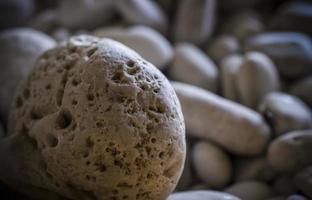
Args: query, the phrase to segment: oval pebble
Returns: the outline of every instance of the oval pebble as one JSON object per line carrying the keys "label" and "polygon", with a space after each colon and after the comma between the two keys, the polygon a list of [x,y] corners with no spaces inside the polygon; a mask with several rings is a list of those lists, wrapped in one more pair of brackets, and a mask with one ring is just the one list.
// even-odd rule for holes
{"label": "oval pebble", "polygon": [[240,97],[238,89],[238,86],[237,75],[239,71],[239,67],[240,67],[243,60],[243,56],[236,54],[232,55],[230,55],[225,58],[222,60],[220,65],[221,69],[221,77],[222,95],[226,98],[233,101],[238,102],[240,102]]}
{"label": "oval pebble", "polygon": [[199,1],[187,0],[182,0],[179,5],[175,18],[174,26],[173,31],[173,37],[176,42],[188,42],[193,43],[198,45],[208,40],[214,29],[215,25],[217,4],[217,0],[203,0]]}
{"label": "oval pebble", "polygon": [[298,172],[295,176],[294,181],[296,185],[300,190],[301,191],[307,196],[311,198],[312,198],[312,166],[310,166]]}
{"label": "oval pebble", "polygon": [[241,102],[245,105],[254,109],[257,108],[262,98],[269,92],[278,90],[280,85],[279,81],[279,77],[275,66],[271,60],[264,54],[257,52],[250,52],[245,55],[238,72],[237,77],[239,94],[241,98]]}
{"label": "oval pebble", "polygon": [[256,155],[262,153],[266,148],[270,138],[270,133],[268,125],[265,122],[261,115],[248,108],[231,101],[225,99],[201,88],[187,84],[175,82],[172,83],[180,101],[185,119],[187,129],[189,134],[197,137],[210,139],[223,147],[232,153],[240,155]]}
{"label": "oval pebble", "polygon": [[219,73],[218,69],[212,60],[208,57],[207,57],[205,53],[195,46],[189,43],[181,43],[176,45],[175,50],[173,61],[168,71],[170,77],[174,80],[187,83],[201,87],[213,92],[217,92],[218,86]]}
{"label": "oval pebble", "polygon": [[293,172],[299,170],[312,164],[312,156],[311,158],[312,150],[312,130],[302,130],[300,131],[293,131],[280,136],[273,141],[270,145],[268,151],[268,160],[271,166],[275,169],[282,172]]}
{"label": "oval pebble", "polygon": [[291,87],[290,92],[292,94],[297,96],[301,99],[308,105],[312,108],[312,76],[309,76],[297,82]]}
{"label": "oval pebble", "polygon": [[294,96],[285,93],[279,92],[271,92],[264,97],[259,107],[259,111],[262,113],[272,126],[275,134],[278,135],[295,130],[299,130],[312,128],[312,114],[308,106],[298,98]]}
{"label": "oval pebble", "polygon": [[76,29],[92,29],[102,25],[106,25],[113,16],[115,12],[112,2],[112,0],[63,0],[59,2],[58,10],[59,18],[61,25],[67,28]]}
{"label": "oval pebble", "polygon": [[34,64],[37,57],[45,51],[55,46],[56,44],[54,40],[45,34],[28,28],[18,28],[6,30],[0,33],[0,53],[1,51],[0,58],[1,69],[0,80],[0,117],[4,124],[6,124],[9,112],[13,98],[15,89],[18,84],[29,72],[32,68]]}
{"label": "oval pebble", "polygon": [[235,163],[234,168],[235,180],[236,182],[250,180],[255,180],[267,182],[273,180],[275,177],[275,173],[265,157],[257,157],[253,158],[237,158],[234,163]]}
{"label": "oval pebble", "polygon": [[126,21],[131,24],[139,24],[149,26],[161,32],[165,32],[167,28],[168,22],[166,15],[164,13],[157,3],[153,1],[149,0],[115,0],[114,2],[116,6],[117,11],[121,14],[125,21]]}
{"label": "oval pebble", "polygon": [[201,141],[196,144],[193,148],[192,156],[193,160],[193,164],[195,171],[199,178],[203,181],[208,185],[214,188],[221,188],[225,186],[229,182],[232,177],[232,169],[231,162],[229,157],[222,149],[215,145],[207,141]]}
{"label": "oval pebble", "polygon": [[236,183],[231,186],[230,186],[224,191],[226,192],[236,196],[242,199],[243,200],[263,200],[274,196],[274,193],[270,187],[266,184],[261,182],[253,181],[243,181],[245,182],[240,182]]}
{"label": "oval pebble", "polygon": [[196,191],[180,192],[171,194],[167,199],[168,200],[240,200],[240,199],[232,195],[222,192],[213,191],[205,190],[200,190]]}
{"label": "oval pebble", "polygon": [[129,47],[133,49],[143,57],[143,58],[152,63],[159,69],[164,69],[171,60],[173,56],[173,50],[171,45],[167,39],[161,34],[155,30],[151,28],[144,26],[134,26],[127,29],[125,29],[118,27],[111,29],[98,30],[94,34],[99,37],[108,37],[118,41]]}
{"label": "oval pebble", "polygon": [[218,36],[209,46],[207,50],[207,54],[217,63],[220,63],[222,59],[231,54],[234,54],[239,52],[240,50],[240,44],[236,37],[229,35],[220,35],[222,36]]}
{"label": "oval pebble", "polygon": [[291,80],[303,77],[312,74],[312,41],[307,35],[299,33],[291,32],[267,32],[255,36],[246,41],[245,50],[248,51],[258,51],[262,52],[271,58],[280,73],[285,79],[289,79]]}

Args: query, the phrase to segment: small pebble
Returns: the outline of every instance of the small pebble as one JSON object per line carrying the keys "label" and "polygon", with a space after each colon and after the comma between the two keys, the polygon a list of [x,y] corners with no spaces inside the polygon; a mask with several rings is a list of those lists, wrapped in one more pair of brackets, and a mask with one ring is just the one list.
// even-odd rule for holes
{"label": "small pebble", "polygon": [[310,76],[308,77],[303,79],[297,82],[291,87],[290,92],[292,94],[297,96],[303,100],[311,109],[312,107],[312,76]]}
{"label": "small pebble", "polygon": [[200,190],[196,191],[180,192],[171,194],[167,199],[168,200],[240,200],[240,199],[234,196],[227,193],[215,191],[205,190]]}

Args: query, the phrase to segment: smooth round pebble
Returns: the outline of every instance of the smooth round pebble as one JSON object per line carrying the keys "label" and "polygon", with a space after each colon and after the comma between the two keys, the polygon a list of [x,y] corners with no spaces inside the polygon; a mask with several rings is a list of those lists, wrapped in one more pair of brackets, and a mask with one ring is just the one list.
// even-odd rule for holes
{"label": "smooth round pebble", "polygon": [[[225,22],[223,28],[225,33],[233,35],[241,41],[244,41],[250,37],[258,34],[264,31],[264,25],[260,20],[258,16],[253,12],[237,12],[239,13],[235,15],[228,20],[230,21]],[[227,3],[229,3],[228,0]]]}
{"label": "smooth round pebble", "polygon": [[107,24],[112,18],[115,12],[112,0],[61,0],[58,6],[58,10],[59,18],[61,25],[67,28],[76,29],[92,29],[97,27],[103,25]]}
{"label": "smooth round pebble", "polygon": [[183,117],[178,99],[171,85],[164,75],[155,67],[147,62],[134,51],[118,42],[111,40],[82,35],[72,38],[66,43],[43,54],[37,61],[33,71],[18,89],[11,115],[9,133],[6,139],[0,141],[0,158],[7,161],[0,163],[0,179],[12,187],[34,197],[39,194],[48,193],[69,199],[91,199],[98,200],[121,199],[126,196],[130,199],[148,199],[163,200],[173,191],[179,179],[183,169],[186,151],[185,138],[185,129]]}
{"label": "smooth round pebble", "polygon": [[294,177],[293,175],[285,174],[286,175],[281,175],[275,178],[275,179],[272,184],[272,186],[275,192],[276,193],[283,196],[288,196],[297,192],[298,192],[298,188],[296,186],[294,182]]}
{"label": "smooth round pebble", "polygon": [[220,35],[222,36],[218,36],[209,46],[207,50],[207,54],[216,62],[219,63],[223,60],[222,59],[231,54],[239,53],[240,49],[240,44],[238,40],[238,39],[233,36],[229,35]]}
{"label": "smooth round pebble", "polygon": [[34,0],[1,0],[0,3],[0,30],[23,25],[27,20],[31,17],[35,10],[35,4]]}
{"label": "smooth round pebble", "polygon": [[250,52],[245,55],[237,75],[238,86],[239,94],[241,98],[242,104],[255,109],[257,108],[261,100],[267,93],[278,90],[280,86],[279,80],[279,76],[274,64],[266,55],[259,52]]}
{"label": "smooth round pebble", "polygon": [[173,37],[174,41],[179,42],[189,42],[194,44],[199,45],[207,41],[213,32],[215,26],[217,7],[217,0],[203,0],[199,1],[187,0],[181,0],[177,10],[173,27]]}
{"label": "smooth round pebble", "polygon": [[211,59],[203,52],[198,48],[192,44],[188,43],[180,43],[175,46],[175,51],[173,60],[171,65],[168,71],[170,77],[174,80],[187,83],[201,87],[206,89],[212,92],[216,93],[218,89],[219,76],[219,72],[217,67]]}
{"label": "smooth round pebble", "polygon": [[307,198],[301,195],[294,194],[296,195],[292,195],[286,198],[288,199],[285,200],[309,200]]}
{"label": "smooth round pebble", "polygon": [[168,200],[240,200],[240,199],[232,195],[222,192],[213,191],[205,190],[200,190],[196,191],[180,192],[171,194],[167,199]]}
{"label": "smooth round pebble", "polygon": [[197,142],[193,148],[192,155],[193,161],[193,165],[196,173],[200,179],[213,188],[221,188],[225,186],[229,182],[232,177],[232,168],[231,161],[229,157],[222,149],[211,143],[207,141]]}
{"label": "smooth round pebble", "polygon": [[226,98],[233,101],[238,102],[240,102],[240,97],[238,89],[238,85],[237,76],[238,72],[243,60],[242,56],[237,54],[233,54],[228,56],[223,59],[222,60],[220,65],[221,71],[221,77],[222,95]]}
{"label": "smooth round pebble", "polygon": [[295,83],[291,88],[289,92],[294,95],[297,96],[305,102],[311,109],[312,107],[312,76],[309,76]]}
{"label": "smooth round pebble", "polygon": [[97,30],[94,34],[99,37],[107,37],[116,40],[133,49],[140,54],[143,58],[152,63],[159,69],[164,69],[173,58],[173,49],[171,45],[167,39],[161,34],[155,30],[151,28],[144,26],[134,26],[127,29],[122,29],[124,28],[116,27],[111,29]]}
{"label": "smooth round pebble", "polygon": [[243,200],[262,200],[267,199],[274,196],[274,193],[270,187],[266,184],[261,182],[253,181],[243,181],[245,182],[240,182],[236,183],[231,186],[230,186],[224,191],[226,192],[236,196],[242,199]]}
{"label": "smooth round pebble", "polygon": [[312,130],[302,130],[300,131],[293,131],[280,136],[274,140],[270,145],[268,151],[268,160],[271,166],[275,169],[282,172],[293,172],[299,170],[312,164],[312,157],[310,156],[312,153]]}
{"label": "smooth round pebble", "polygon": [[299,130],[312,128],[312,115],[311,111],[307,105],[298,98],[294,96],[285,93],[279,92],[271,92],[264,97],[259,107],[259,111],[262,113],[272,126],[275,134],[278,135],[295,130]]}
{"label": "smooth round pebble", "polygon": [[177,94],[180,101],[185,119],[188,134],[196,137],[208,139],[218,144],[233,154],[244,155],[257,155],[262,153],[266,148],[270,139],[270,131],[268,126],[260,114],[246,107],[218,96],[208,91],[192,85],[176,82],[171,82]]}
{"label": "smooth round pebble", "polygon": [[307,196],[311,198],[312,198],[312,164],[311,166],[304,169],[298,172],[295,176],[294,181],[296,185],[299,189],[301,191]]}
{"label": "smooth round pebble", "polygon": [[270,167],[268,162],[266,158],[264,157],[257,157],[255,158],[237,158],[234,163],[234,178],[236,182],[250,180],[255,180],[267,182],[273,180],[275,177],[275,173],[272,168],[273,167]]}
{"label": "smooth round pebble", "polygon": [[[10,108],[13,100],[14,92],[18,84],[31,70],[38,56],[47,50],[55,46],[56,44],[54,40],[45,34],[32,29],[24,28],[19,28],[15,29],[11,29],[4,31],[0,33],[0,62],[1,66],[0,67],[1,71],[0,76],[0,117],[4,124],[6,124],[8,117]],[[23,95],[27,96],[30,95],[26,93]]]}
{"label": "smooth round pebble", "polygon": [[246,41],[245,48],[246,51],[259,51],[265,54],[272,59],[282,77],[289,80],[294,80],[312,74],[312,40],[306,35],[301,33],[291,32],[265,32],[267,33],[258,34]]}
{"label": "smooth round pebble", "polygon": [[119,12],[124,19],[126,21],[131,24],[137,24],[149,26],[163,33],[167,30],[168,21],[167,17],[163,11],[156,2],[149,0],[115,0],[114,3],[118,12]]}

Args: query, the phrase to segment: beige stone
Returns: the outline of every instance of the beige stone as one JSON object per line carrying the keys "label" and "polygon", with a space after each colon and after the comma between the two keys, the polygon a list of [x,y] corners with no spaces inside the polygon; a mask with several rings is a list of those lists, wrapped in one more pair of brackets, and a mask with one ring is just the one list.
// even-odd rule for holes
{"label": "beige stone", "polygon": [[268,160],[271,166],[275,169],[282,172],[293,172],[299,170],[312,164],[312,157],[310,156],[312,152],[312,130],[302,130],[300,131],[293,131],[285,134],[275,139],[270,145],[268,152]]}
{"label": "beige stone", "polygon": [[219,73],[218,69],[212,60],[203,52],[195,46],[189,43],[180,43],[176,45],[175,50],[173,61],[168,71],[170,77],[174,80],[187,83],[201,87],[215,93],[218,91]]}
{"label": "beige stone", "polygon": [[182,0],[179,4],[175,19],[173,31],[173,37],[176,42],[188,42],[193,43],[198,45],[208,40],[214,29],[216,17],[217,1],[215,0],[203,0],[199,1],[187,0]]}
{"label": "beige stone", "polygon": [[245,55],[241,65],[238,72],[237,76],[239,95],[240,95],[242,104],[243,104],[256,110],[261,100],[264,96],[270,92],[279,90],[280,85],[279,80],[279,76],[275,67],[274,63],[264,54],[257,52],[250,52]]}
{"label": "beige stone", "polygon": [[269,128],[260,114],[257,113],[248,108],[234,102],[227,100],[208,91],[188,84],[173,82],[172,84],[177,94],[180,101],[185,119],[187,129],[189,134],[197,137],[209,139],[223,147],[232,153],[240,155],[256,155],[262,153],[266,148],[270,139],[270,133]]}
{"label": "beige stone", "polygon": [[267,199],[274,196],[274,193],[270,187],[266,184],[261,182],[255,181],[245,181],[243,182],[239,182],[234,184],[225,190],[225,192],[229,193],[238,197],[242,199],[243,200],[262,200]]}
{"label": "beige stone", "polygon": [[0,176],[3,181],[26,194],[42,199],[44,195],[48,197],[58,196],[69,199],[142,199],[163,200],[173,191],[181,174],[185,158],[185,131],[183,117],[178,99],[173,89],[168,81],[160,71],[133,51],[120,43],[107,39],[100,39],[89,36],[78,36],[70,39],[68,43],[45,53],[38,59],[34,70],[19,88],[14,101],[14,106],[12,110],[8,137],[0,141],[0,158],[7,161],[0,163]]}
{"label": "beige stone", "polygon": [[9,110],[12,103],[15,90],[18,84],[32,69],[36,59],[40,55],[45,51],[55,46],[56,44],[54,40],[45,34],[35,30],[27,28],[17,28],[15,29],[11,29],[1,32],[0,37],[0,71],[1,69],[0,78],[0,117],[4,124],[5,122],[6,124],[9,113]]}
{"label": "beige stone", "polygon": [[236,54],[233,55],[230,55],[223,59],[222,60],[220,65],[221,71],[221,77],[222,95],[226,98],[233,101],[237,102],[241,102],[238,87],[237,75],[238,73],[243,60],[243,56]]}
{"label": "beige stone", "polygon": [[199,178],[203,181],[208,185],[214,188],[221,188],[228,184],[232,176],[232,165],[229,157],[222,149],[211,143],[207,141],[201,141],[196,144],[193,148],[192,156],[193,160],[193,164],[195,171]]}
{"label": "beige stone", "polygon": [[275,134],[279,135],[295,130],[299,130],[312,128],[312,114],[309,108],[298,98],[294,96],[285,93],[279,92],[271,92],[264,97],[260,105],[259,110],[271,124]]}

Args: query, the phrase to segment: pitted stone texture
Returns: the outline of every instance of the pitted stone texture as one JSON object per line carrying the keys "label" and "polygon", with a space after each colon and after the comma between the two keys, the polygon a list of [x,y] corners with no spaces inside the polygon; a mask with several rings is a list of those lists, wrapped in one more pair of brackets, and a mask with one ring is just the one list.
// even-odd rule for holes
{"label": "pitted stone texture", "polygon": [[166,198],[174,188],[181,174],[185,156],[184,122],[179,103],[174,91],[167,79],[152,65],[141,58],[138,54],[121,44],[112,40],[85,36],[72,37],[66,46],[59,47],[47,52],[38,59],[34,70],[25,82],[20,86],[15,99],[15,107],[12,111],[9,136],[0,144],[0,156],[8,159],[7,163],[0,163],[0,170],[1,178],[6,182],[18,188],[31,188],[24,193],[33,196],[49,193],[70,199],[89,199],[93,200],[120,199],[143,199],[162,200]]}

